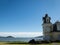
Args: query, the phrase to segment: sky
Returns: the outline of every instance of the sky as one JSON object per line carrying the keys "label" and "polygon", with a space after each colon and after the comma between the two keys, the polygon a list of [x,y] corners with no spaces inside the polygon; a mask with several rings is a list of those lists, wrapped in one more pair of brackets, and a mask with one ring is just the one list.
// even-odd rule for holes
{"label": "sky", "polygon": [[[15,34],[15,32],[17,37],[19,37],[17,36],[19,34],[19,35],[21,37],[21,36],[24,37],[26,34],[28,38],[29,36],[32,37],[34,35],[34,36],[41,35],[42,33],[41,32],[43,32],[42,23],[44,22],[42,21],[42,17],[44,17],[46,13],[51,17],[51,22],[54,23],[58,20],[60,21],[60,0],[0,0],[0,34],[1,36],[4,36],[4,35],[10,35],[10,34],[14,36],[12,33],[14,33]],[[22,33],[24,33],[23,36],[22,36]],[[37,35],[34,34],[39,33]],[[31,34],[28,34],[30,32]],[[2,33],[4,33],[3,35]],[[8,34],[9,33],[9,34]]]}

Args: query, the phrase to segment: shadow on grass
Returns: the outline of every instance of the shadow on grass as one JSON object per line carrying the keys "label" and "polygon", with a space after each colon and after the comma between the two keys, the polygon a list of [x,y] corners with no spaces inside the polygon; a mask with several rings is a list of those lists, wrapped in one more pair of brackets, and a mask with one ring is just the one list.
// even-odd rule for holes
{"label": "shadow on grass", "polygon": [[22,42],[6,42],[6,44],[27,44],[32,45],[43,44],[51,44],[49,43],[34,43]]}
{"label": "shadow on grass", "polygon": [[26,42],[22,42],[18,41],[14,41],[12,42],[6,42],[6,44],[29,44]]}
{"label": "shadow on grass", "polygon": [[49,42],[45,41],[39,41],[31,40],[28,42],[24,42],[16,41],[10,42],[6,42],[6,44],[27,44],[32,45],[43,44],[47,44],[56,43],[60,43],[60,41]]}

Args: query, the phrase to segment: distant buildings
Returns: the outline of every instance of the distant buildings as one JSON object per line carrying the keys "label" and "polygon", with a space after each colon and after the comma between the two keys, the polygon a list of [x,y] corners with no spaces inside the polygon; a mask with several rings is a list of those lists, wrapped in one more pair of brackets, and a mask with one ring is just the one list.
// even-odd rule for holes
{"label": "distant buildings", "polygon": [[45,17],[43,17],[43,25],[42,23],[43,28],[44,40],[49,41],[53,41],[60,40],[60,22],[58,21],[56,21],[53,25],[52,22],[50,20],[52,19],[47,15],[49,14],[45,14]]}

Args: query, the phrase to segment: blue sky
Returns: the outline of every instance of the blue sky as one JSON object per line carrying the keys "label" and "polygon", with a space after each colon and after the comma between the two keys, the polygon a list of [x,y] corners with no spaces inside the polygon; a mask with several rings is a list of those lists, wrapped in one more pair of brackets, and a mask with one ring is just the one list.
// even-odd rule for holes
{"label": "blue sky", "polygon": [[0,0],[0,32],[42,32],[43,28],[42,30],[42,17],[45,16],[46,13],[48,13],[48,15],[52,18],[51,22],[54,23],[55,21],[60,19],[60,0]]}

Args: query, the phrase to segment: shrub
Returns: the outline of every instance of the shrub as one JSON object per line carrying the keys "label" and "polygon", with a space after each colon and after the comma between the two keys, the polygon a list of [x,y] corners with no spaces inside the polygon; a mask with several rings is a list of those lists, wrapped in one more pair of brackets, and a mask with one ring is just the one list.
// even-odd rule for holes
{"label": "shrub", "polygon": [[29,41],[29,43],[34,44],[36,44],[36,41],[33,39]]}

